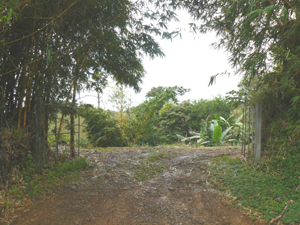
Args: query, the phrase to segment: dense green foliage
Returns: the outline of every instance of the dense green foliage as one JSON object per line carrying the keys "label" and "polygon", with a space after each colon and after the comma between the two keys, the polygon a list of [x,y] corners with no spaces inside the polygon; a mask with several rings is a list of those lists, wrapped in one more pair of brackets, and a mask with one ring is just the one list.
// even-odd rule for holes
{"label": "dense green foliage", "polygon": [[187,137],[177,134],[177,137],[181,139],[182,142],[189,143],[197,143],[200,145],[210,146],[221,145],[238,145],[241,143],[242,129],[242,124],[240,121],[244,115],[239,116],[233,124],[231,121],[234,117],[232,114],[227,120],[221,116],[215,114],[213,120],[211,115],[208,116],[205,121],[202,122],[200,133],[193,132],[193,136]]}
{"label": "dense green foliage", "polygon": [[106,112],[102,109],[96,109],[88,107],[82,110],[83,115],[86,126],[85,130],[87,133],[87,137],[90,142],[95,146],[100,147],[109,147],[114,146],[119,147],[126,146],[127,143],[118,124],[118,121],[112,118],[112,115],[108,112]]}
{"label": "dense green foliage", "polygon": [[166,104],[160,111],[157,119],[158,125],[158,130],[160,137],[159,141],[164,144],[171,144],[178,141],[177,133],[181,133],[186,134],[188,135],[191,129],[189,126],[190,117],[189,113],[191,108],[189,102],[184,102],[182,103],[177,105],[170,103]]}
{"label": "dense green foliage", "polygon": [[281,114],[277,114],[277,118],[268,126],[266,132],[269,132],[267,141],[265,145],[265,149],[263,160],[260,167],[263,171],[269,171],[273,169],[273,172],[279,173],[284,172],[290,173],[297,177],[300,177],[300,150],[299,146],[300,142],[299,126],[300,126],[299,116],[299,112],[291,110],[289,113]]}
{"label": "dense green foliage", "polygon": [[192,130],[195,131],[199,131],[200,127],[201,121],[206,120],[206,118],[210,115],[212,115],[217,114],[225,118],[229,118],[232,108],[228,105],[226,100],[220,96],[217,96],[210,100],[204,99],[202,99],[193,101],[190,108],[190,114],[189,112],[190,120],[189,125]]}
{"label": "dense green foliage", "polygon": [[[298,192],[299,187],[299,177],[291,170],[278,170],[276,165],[274,164],[275,167],[269,167],[269,171],[262,172],[242,163],[239,159],[234,159],[227,157],[222,157],[214,160],[210,167],[211,175],[211,182],[218,188],[228,193],[233,200],[233,204],[241,203],[242,206],[250,208],[255,211],[259,211],[268,222],[282,214],[284,208],[288,205],[287,209],[284,212],[284,216],[280,218],[283,223],[288,224],[292,224],[292,222],[300,222],[300,196]],[[254,214],[253,219],[257,218],[258,214]]]}
{"label": "dense green foliage", "polygon": [[[155,10],[151,10],[151,3],[144,1],[121,0],[117,1],[95,0],[39,0],[33,1],[19,0],[0,1],[0,122],[0,129],[15,127],[18,131],[25,130],[31,132],[38,130],[35,126],[36,119],[35,108],[37,104],[37,98],[41,98],[44,105],[44,121],[43,130],[47,134],[49,127],[49,120],[56,110],[53,104],[62,103],[66,105],[72,101],[72,108],[70,125],[71,129],[71,152],[74,157],[74,107],[76,103],[76,95],[79,90],[93,87],[97,92],[101,92],[109,77],[122,84],[131,87],[136,91],[140,91],[140,84],[145,73],[142,63],[143,57],[163,57],[164,54],[154,37],[171,38],[177,33],[167,31],[168,22],[176,19],[176,14],[159,7]],[[44,156],[44,151],[39,148],[32,153],[38,162],[39,155]],[[65,112],[63,111],[58,133],[61,133],[61,126]]]}
{"label": "dense green foliage", "polygon": [[[297,119],[295,112],[299,112],[299,106],[298,101],[300,94],[300,50],[299,45],[300,41],[299,30],[300,24],[299,20],[300,6],[300,2],[295,0],[289,1],[270,1],[260,0],[256,1],[238,0],[213,0],[211,1],[204,0],[190,1],[190,5],[185,1],[185,6],[189,7],[189,11],[195,18],[203,20],[201,26],[196,27],[200,32],[215,31],[221,40],[215,45],[216,47],[225,48],[230,56],[230,61],[233,66],[237,68],[237,72],[243,75],[243,81],[241,85],[242,90],[237,93],[232,93],[231,100],[238,105],[242,102],[247,105],[251,105],[260,100],[263,104],[263,131],[262,146],[266,152],[269,148],[270,139],[281,139],[282,142],[286,142],[285,137],[279,134],[274,133],[275,128],[273,124],[280,123],[280,115],[288,114],[290,124],[296,123]],[[216,76],[212,76],[211,84],[213,82]],[[280,145],[275,147],[280,148]]]}
{"label": "dense green foliage", "polygon": [[[264,213],[267,220],[279,216],[289,200],[294,200],[294,204],[289,205],[286,215],[279,219],[284,223],[299,222],[299,194],[295,192],[287,192],[299,185],[299,170],[300,166],[299,155],[299,143],[300,135],[298,129],[299,120],[300,78],[300,34],[300,24],[299,20],[300,8],[300,2],[296,0],[273,1],[265,0],[250,1],[244,0],[199,0],[197,1],[184,1],[183,5],[187,6],[194,18],[201,19],[202,25],[193,27],[200,32],[215,31],[221,40],[214,45],[219,48],[225,48],[229,55],[231,63],[243,77],[240,91],[232,94],[228,98],[236,107],[242,104],[253,106],[255,102],[259,101],[263,103],[262,146],[262,159],[258,168],[263,173],[249,169],[242,164],[234,163],[231,167],[229,162],[220,169],[214,169],[217,181],[230,188],[232,194],[238,197],[244,205],[252,207]],[[273,200],[286,192],[288,193],[277,202]],[[211,85],[215,80],[217,75],[211,77]]]}
{"label": "dense green foliage", "polygon": [[[222,167],[219,171],[229,174],[238,170],[235,177],[215,175],[219,180],[232,189],[232,193],[239,197],[243,203],[263,212],[268,220],[282,209],[287,199],[283,198],[277,203],[272,200],[268,194],[281,194],[299,183],[299,152],[300,72],[300,1],[296,0],[273,1],[269,0],[158,0],[140,1],[71,0],[35,1],[13,0],[0,2],[0,128],[6,126],[34,130],[36,97],[41,96],[44,103],[68,102],[73,89],[73,107],[78,89],[93,87],[100,92],[106,83],[106,78],[110,76],[117,81],[138,90],[144,74],[141,58],[145,55],[152,57],[164,55],[154,37],[156,35],[171,39],[177,32],[166,32],[167,22],[177,18],[173,10],[177,8],[185,8],[196,21],[189,26],[196,32],[216,31],[220,41],[213,46],[223,48],[228,52],[231,65],[243,76],[240,92],[231,92],[227,99],[235,106],[251,106],[259,100],[263,103],[263,117],[262,138],[263,156],[259,168],[263,173],[259,173],[235,161],[227,163],[228,169]],[[227,131],[235,131],[231,120],[228,126],[223,126],[218,118],[207,120],[208,116],[217,114],[225,118],[229,117],[232,110],[223,98],[178,103],[176,96],[184,94],[187,90],[180,88],[167,88],[159,87],[150,91],[145,102],[126,113],[131,119],[125,124],[112,118],[110,114],[102,110],[86,109],[85,116],[88,127],[88,139],[98,146],[122,146],[130,144],[153,145],[175,142],[179,133],[184,138],[195,132],[200,132],[199,138],[210,138],[205,140],[215,144],[221,144]],[[289,223],[300,217],[295,210],[299,208],[299,197],[292,195],[287,195],[296,203],[289,206],[288,216],[282,218],[282,222]],[[262,190],[267,179],[276,190],[254,193],[254,189]],[[45,110],[45,130],[48,131],[48,122],[53,112],[48,105]],[[243,197],[247,190],[250,194],[250,201]],[[210,85],[216,80],[218,74],[211,77]],[[236,181],[239,188],[231,187]],[[252,190],[247,189],[247,181]],[[22,154],[27,156],[28,149]],[[1,161],[7,155],[2,154]],[[239,124],[235,128],[239,132]],[[256,181],[263,186],[257,186]]]}
{"label": "dense green foliage", "polygon": [[225,99],[219,96],[210,100],[206,100],[202,99],[197,101],[185,101],[180,103],[172,102],[167,103],[156,113],[148,127],[148,130],[145,131],[143,135],[137,143],[137,144],[144,145],[173,144],[172,143],[178,142],[178,138],[177,134],[180,134],[184,136],[190,136],[191,132],[200,132],[207,117],[212,114],[218,114],[222,115],[229,116],[231,109],[231,107],[227,105]]}
{"label": "dense green foliage", "polygon": [[[181,134],[189,136],[195,126],[198,132],[202,129],[203,121],[212,113],[217,113],[229,115],[231,108],[226,103],[225,99],[218,96],[211,100],[187,101],[179,103],[177,96],[182,95],[189,90],[179,86],[169,87],[161,87],[153,88],[147,94],[146,100],[140,105],[124,110],[128,106],[126,102],[129,101],[125,94],[125,90],[118,87],[114,94],[114,103],[118,105],[118,112],[112,114],[101,109],[94,109],[90,106],[83,109],[85,121],[87,125],[85,129],[88,133],[88,139],[96,146],[110,146],[117,145],[121,146],[128,145],[149,145],[153,146],[163,144],[170,144],[178,142],[177,134]],[[110,144],[105,142],[109,140]]]}
{"label": "dense green foliage", "polygon": [[160,143],[159,138],[160,140],[160,135],[158,131],[157,120],[160,112],[166,104],[170,102],[177,103],[178,101],[177,96],[183,95],[185,93],[190,90],[181,87],[175,86],[173,87],[162,87],[152,88],[147,94],[147,99],[141,104],[133,108],[133,115],[132,122],[130,125],[130,130],[126,133],[131,136],[133,140],[132,144],[141,144],[156,145]]}
{"label": "dense green foliage", "polygon": [[[141,61],[143,56],[165,56],[153,36],[162,36],[170,39],[172,35],[166,31],[166,23],[175,18],[175,13],[166,14],[161,11],[151,12],[147,2],[132,2],[127,0],[117,1],[88,0],[82,1],[63,0],[44,1],[29,1],[15,0],[1,2],[0,14],[1,36],[0,55],[0,91],[1,122],[6,121],[16,126],[26,128],[32,120],[36,96],[42,97],[44,104],[69,99],[72,88],[76,94],[77,89],[92,86],[100,90],[99,83],[106,80],[94,75],[110,76],[119,82],[134,88],[138,91],[144,71]],[[146,17],[154,21],[159,21],[159,24],[145,22]],[[92,84],[87,82],[93,78]],[[48,108],[45,113],[50,113]],[[21,110],[24,104],[25,108]]]}

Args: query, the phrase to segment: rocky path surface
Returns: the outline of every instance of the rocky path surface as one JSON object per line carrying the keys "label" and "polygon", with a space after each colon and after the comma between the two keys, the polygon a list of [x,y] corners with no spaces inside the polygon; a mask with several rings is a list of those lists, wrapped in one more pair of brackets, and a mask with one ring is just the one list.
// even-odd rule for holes
{"label": "rocky path surface", "polygon": [[81,173],[81,182],[70,185],[66,191],[42,198],[25,207],[17,210],[9,224],[35,225],[78,224],[128,225],[143,224],[147,225],[162,224],[199,224],[247,225],[256,224],[268,224],[262,221],[253,221],[243,212],[231,206],[226,198],[222,197],[218,191],[212,188],[208,180],[209,171],[208,166],[212,158],[223,156],[235,157],[240,154],[240,150],[232,148],[197,148],[175,147],[157,147],[155,148],[116,148],[101,150],[82,150],[81,155],[87,155],[89,160],[95,164],[95,169]]}

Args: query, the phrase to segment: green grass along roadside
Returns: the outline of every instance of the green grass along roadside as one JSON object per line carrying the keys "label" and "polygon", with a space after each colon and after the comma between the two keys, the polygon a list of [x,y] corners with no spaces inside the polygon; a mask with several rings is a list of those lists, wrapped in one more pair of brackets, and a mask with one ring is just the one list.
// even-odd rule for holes
{"label": "green grass along roadside", "polygon": [[33,160],[33,158],[29,157],[27,163],[27,169],[20,172],[16,172],[13,178],[13,183],[8,190],[4,185],[0,187],[0,211],[10,210],[12,208],[18,207],[28,200],[36,197],[54,193],[54,192],[58,192],[70,184],[79,182],[80,173],[84,170],[88,169],[92,167],[86,158],[77,158],[70,160],[63,159],[62,162],[57,164],[53,163],[49,164],[44,170],[42,175],[36,175]]}
{"label": "green grass along roadside", "polygon": [[260,216],[270,223],[273,219],[273,222],[281,220],[282,223],[287,224],[300,223],[300,177],[293,173],[289,173],[284,171],[274,172],[264,172],[257,170],[253,165],[249,165],[240,161],[239,159],[233,159],[229,157],[221,157],[221,158],[212,159],[210,167],[210,180],[215,187],[226,193],[232,201],[232,204],[239,206],[237,207],[252,209],[250,210],[257,213],[252,213],[252,219],[256,219]]}

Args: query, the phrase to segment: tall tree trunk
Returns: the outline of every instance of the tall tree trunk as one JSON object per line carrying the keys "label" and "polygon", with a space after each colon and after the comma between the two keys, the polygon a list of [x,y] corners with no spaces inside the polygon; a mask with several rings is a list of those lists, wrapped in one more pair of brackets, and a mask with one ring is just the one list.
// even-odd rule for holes
{"label": "tall tree trunk", "polygon": [[71,143],[71,147],[70,152],[71,150],[71,156],[74,157],[75,157],[75,144],[74,146],[75,140],[75,116],[74,116],[76,96],[76,91],[77,83],[76,81],[74,85],[73,96],[72,102],[71,119],[71,140],[70,138]]}
{"label": "tall tree trunk", "polygon": [[42,174],[43,165],[44,167],[45,157],[45,144],[43,120],[43,109],[42,98],[40,97],[38,97],[36,101],[36,135],[35,133],[36,139],[35,154],[37,166],[38,173]]}

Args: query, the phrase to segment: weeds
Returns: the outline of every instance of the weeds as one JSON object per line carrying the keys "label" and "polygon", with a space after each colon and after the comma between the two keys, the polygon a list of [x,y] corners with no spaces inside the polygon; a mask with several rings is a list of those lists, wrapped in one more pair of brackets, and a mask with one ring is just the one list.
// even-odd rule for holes
{"label": "weeds", "polygon": [[169,157],[175,153],[171,151],[161,151],[159,152],[155,152],[149,155],[145,160],[141,160],[141,161],[140,165],[135,166],[134,169],[134,177],[139,181],[141,181],[151,179],[159,175],[165,171],[166,167],[164,162],[157,162],[161,159],[164,159]]}
{"label": "weeds", "polygon": [[[296,176],[292,173],[281,171],[280,175],[275,176],[273,173],[259,171],[252,166],[244,164],[238,159],[234,159],[227,157],[221,157],[213,160],[210,167],[211,175],[211,180],[217,188],[227,192],[232,196],[233,204],[240,204],[244,207],[249,207],[255,211],[259,211],[268,222],[282,214],[280,218],[283,223],[288,224],[295,222],[300,222],[300,197],[299,190],[296,189],[300,183],[299,177]],[[288,208],[286,206],[289,201]],[[286,207],[286,210],[283,212]]]}
{"label": "weeds", "polygon": [[42,175],[35,175],[35,165],[29,155],[27,163],[27,167],[19,175],[18,182],[11,186],[10,190],[4,190],[4,186],[1,192],[0,209],[8,209],[14,207],[18,205],[20,201],[24,201],[28,198],[32,198],[43,195],[52,193],[53,189],[59,189],[65,186],[68,182],[76,180],[80,171],[91,168],[91,166],[85,158],[78,158],[65,162],[57,164],[52,163],[47,166],[47,169],[44,170]]}
{"label": "weeds", "polygon": [[169,157],[174,156],[175,152],[171,151],[162,151],[158,152],[159,151],[155,152],[149,155],[148,157],[148,161],[152,162],[156,161],[160,159],[164,159]]}
{"label": "weeds", "polygon": [[142,161],[142,163],[138,166],[135,167],[134,176],[138,181],[141,181],[151,179],[157,176],[162,173],[165,169],[165,165],[161,163],[151,163],[147,161]]}
{"label": "weeds", "polygon": [[168,154],[167,152],[155,152],[148,156],[148,160],[151,162],[153,162],[161,158],[165,158],[169,155]]}

